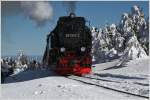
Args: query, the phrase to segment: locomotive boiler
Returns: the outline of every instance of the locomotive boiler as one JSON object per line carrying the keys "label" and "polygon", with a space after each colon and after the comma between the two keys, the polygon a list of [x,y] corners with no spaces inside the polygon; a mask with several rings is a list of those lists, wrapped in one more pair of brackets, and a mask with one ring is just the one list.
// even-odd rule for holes
{"label": "locomotive boiler", "polygon": [[82,75],[87,74],[91,72],[92,59],[91,55],[92,39],[91,32],[88,26],[86,26],[86,22],[84,17],[78,17],[73,13],[72,13],[68,16],[66,16],[60,17],[55,28],[54,29],[47,37],[47,42],[46,47],[43,58],[43,63],[46,64],[55,71],[59,74],[62,75],[72,74],[75,75]]}

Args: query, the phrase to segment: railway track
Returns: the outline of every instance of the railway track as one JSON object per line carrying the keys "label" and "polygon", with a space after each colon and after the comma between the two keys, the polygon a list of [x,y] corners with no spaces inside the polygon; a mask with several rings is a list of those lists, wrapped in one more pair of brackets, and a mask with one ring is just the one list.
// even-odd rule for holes
{"label": "railway track", "polygon": [[144,98],[149,99],[149,97],[148,96],[144,96],[142,95],[136,94],[129,92],[128,92],[114,88],[110,87],[100,84],[99,85],[99,81],[109,81],[105,79],[103,79],[97,78],[99,79],[92,78],[88,76],[84,76],[80,77],[82,76],[76,76],[72,75],[70,76],[65,76],[66,78],[78,81],[85,84],[92,85],[103,88],[107,89],[121,93],[133,96]]}

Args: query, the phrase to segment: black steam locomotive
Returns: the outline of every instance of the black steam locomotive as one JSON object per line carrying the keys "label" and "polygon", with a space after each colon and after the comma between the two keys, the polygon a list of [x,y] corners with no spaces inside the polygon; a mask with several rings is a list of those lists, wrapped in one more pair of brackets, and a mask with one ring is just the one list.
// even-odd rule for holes
{"label": "black steam locomotive", "polygon": [[62,75],[71,74],[80,75],[87,74],[91,72],[91,68],[92,60],[91,62],[92,57],[91,56],[92,38],[90,29],[86,26],[86,22],[84,17],[76,17],[74,13],[71,13],[70,16],[66,16],[60,17],[55,28],[47,37],[47,42],[46,49],[44,53],[43,59],[43,63],[47,64],[49,66],[54,69],[57,73]]}

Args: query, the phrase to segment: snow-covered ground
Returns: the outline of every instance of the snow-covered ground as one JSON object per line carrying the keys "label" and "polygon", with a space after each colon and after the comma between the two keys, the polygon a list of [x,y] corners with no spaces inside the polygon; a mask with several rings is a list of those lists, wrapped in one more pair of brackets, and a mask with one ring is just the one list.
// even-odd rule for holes
{"label": "snow-covered ground", "polygon": [[106,86],[121,90],[132,93],[149,97],[149,58],[147,57],[148,58],[144,58],[133,60],[132,60],[126,63],[122,66],[114,66],[117,65],[117,59],[116,61],[100,64],[94,65],[96,66],[93,70],[94,75],[90,76],[91,77],[95,78],[104,79],[108,81],[99,81],[100,84]]}
{"label": "snow-covered ground", "polygon": [[[108,100],[120,100],[125,99],[127,100],[128,98],[132,99],[141,100],[141,98],[130,97],[127,95],[119,94],[116,92],[111,91],[106,89],[100,88],[94,86],[83,84],[79,82],[72,80],[66,78],[61,76],[55,76],[55,74],[53,74],[47,73],[49,72],[44,70],[40,72],[40,74],[35,72],[31,71],[23,72],[23,74],[19,76],[16,76],[12,78],[9,77],[7,80],[5,80],[9,82],[6,84],[2,84],[2,98],[3,100],[8,99],[45,99],[51,100],[49,99],[57,99],[62,100],[62,99],[66,100],[73,99],[77,99],[96,100],[101,100],[99,99]],[[8,81],[9,78],[12,81]],[[24,76],[28,76],[28,78],[27,78]],[[43,77],[44,76],[44,78],[41,78],[39,77]],[[42,75],[41,74],[42,73],[45,75]],[[30,74],[30,78],[29,76]],[[49,77],[46,77],[47,76]]]}
{"label": "snow-covered ground", "polygon": [[[50,71],[46,70],[42,69],[44,70],[33,70],[35,71],[28,70],[11,76],[6,79],[4,84],[1,85],[2,94],[2,98],[3,100],[22,99],[44,99],[53,100],[55,99],[60,100],[80,99],[93,100],[102,100],[100,99],[107,100],[145,100],[145,98],[141,98],[132,96],[126,94],[120,93],[110,90],[99,87],[94,86],[85,84],[78,81],[72,80],[62,76],[58,76],[54,73]],[[93,72],[94,76],[98,79],[98,78],[107,80],[109,81],[99,81],[100,84],[106,86],[130,92],[140,94],[144,96],[148,96],[149,91],[148,87],[149,87],[148,79],[149,81],[148,68],[148,58],[144,58],[146,59],[137,59],[135,62],[134,60],[129,62],[124,66],[116,69],[115,65],[117,64],[117,60],[110,62],[99,64],[98,64],[93,68]]]}

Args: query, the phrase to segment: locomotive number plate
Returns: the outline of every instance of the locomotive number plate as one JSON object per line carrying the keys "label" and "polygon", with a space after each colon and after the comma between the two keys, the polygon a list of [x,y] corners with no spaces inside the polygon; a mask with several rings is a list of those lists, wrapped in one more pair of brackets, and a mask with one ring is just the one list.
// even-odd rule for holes
{"label": "locomotive number plate", "polygon": [[65,37],[68,38],[79,38],[80,36],[80,34],[65,34]]}

